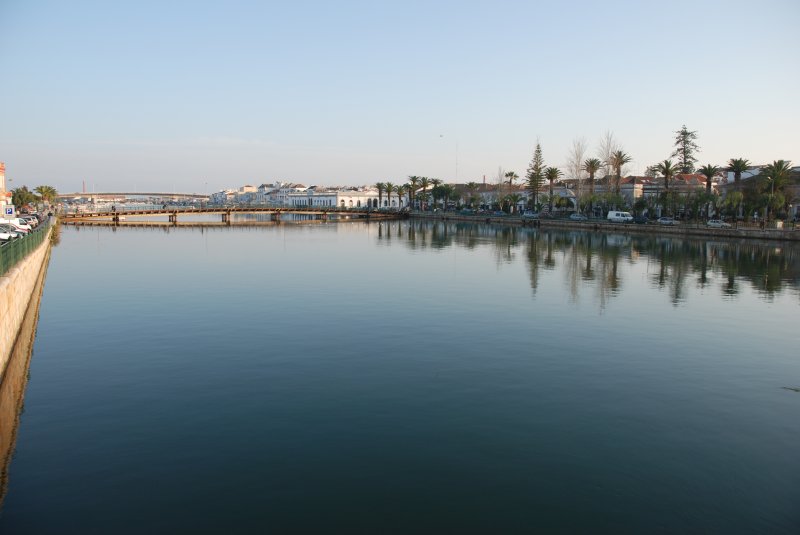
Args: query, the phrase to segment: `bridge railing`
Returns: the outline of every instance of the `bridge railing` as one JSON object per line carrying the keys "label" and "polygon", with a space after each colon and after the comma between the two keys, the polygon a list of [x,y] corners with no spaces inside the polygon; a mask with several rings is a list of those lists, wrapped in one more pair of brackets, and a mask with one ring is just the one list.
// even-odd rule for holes
{"label": "bridge railing", "polygon": [[54,218],[51,217],[44,221],[29,233],[22,237],[14,239],[0,245],[0,276],[5,274],[26,257],[40,245],[48,235],[48,231]]}

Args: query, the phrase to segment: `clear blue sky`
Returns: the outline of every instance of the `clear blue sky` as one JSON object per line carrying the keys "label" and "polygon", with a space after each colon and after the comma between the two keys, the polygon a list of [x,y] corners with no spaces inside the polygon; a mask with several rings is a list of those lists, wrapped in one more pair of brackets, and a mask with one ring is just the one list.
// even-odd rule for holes
{"label": "clear blue sky", "polygon": [[641,2],[418,1],[137,2],[0,0],[0,159],[6,163],[11,186],[49,184],[62,191],[78,191],[84,179],[89,190],[155,190],[202,191],[282,180],[316,184],[368,184],[382,181],[401,183],[411,174],[442,178],[459,182],[493,180],[499,166],[523,176],[538,137],[549,165],[564,166],[572,139],[585,136],[593,153],[599,137],[609,129],[635,161],[628,169],[634,173],[669,156],[675,130],[684,124],[699,133],[701,163],[723,164],[732,157],[746,157],[757,164],[787,158],[800,165],[800,42],[797,38],[800,3],[795,0]]}

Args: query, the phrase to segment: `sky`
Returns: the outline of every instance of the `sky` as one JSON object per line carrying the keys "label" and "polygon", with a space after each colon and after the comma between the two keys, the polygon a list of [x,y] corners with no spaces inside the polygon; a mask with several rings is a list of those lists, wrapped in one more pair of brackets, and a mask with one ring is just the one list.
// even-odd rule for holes
{"label": "sky", "polygon": [[448,182],[495,182],[499,167],[524,176],[538,139],[547,165],[565,167],[573,140],[585,138],[589,157],[596,155],[600,137],[609,131],[633,160],[627,171],[637,173],[671,155],[675,134],[684,124],[698,134],[700,164],[724,165],[730,158],[743,157],[757,164],[784,158],[800,165],[800,41],[796,38],[800,7],[798,0],[728,1],[424,1],[307,1],[70,1],[0,0],[0,161],[5,161],[10,187],[52,185],[61,192],[90,191],[170,191],[202,193],[277,180],[322,185],[358,185],[405,182],[409,175],[436,177]]}

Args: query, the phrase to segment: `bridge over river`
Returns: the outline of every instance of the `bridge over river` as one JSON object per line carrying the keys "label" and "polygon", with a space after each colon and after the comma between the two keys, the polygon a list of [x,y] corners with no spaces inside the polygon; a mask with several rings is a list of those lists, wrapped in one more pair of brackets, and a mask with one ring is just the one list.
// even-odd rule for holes
{"label": "bridge over river", "polygon": [[166,192],[75,192],[73,193],[58,193],[57,198],[61,200],[67,200],[79,198],[91,198],[99,200],[113,201],[118,200],[131,199],[152,198],[178,200],[208,200],[209,194]]}
{"label": "bridge over river", "polygon": [[170,207],[159,209],[143,209],[139,210],[80,212],[60,214],[62,223],[79,225],[89,222],[104,222],[118,224],[122,221],[127,221],[131,218],[136,218],[139,222],[148,217],[155,217],[167,216],[169,223],[178,224],[179,216],[200,215],[220,215],[223,223],[230,223],[233,215],[240,214],[269,214],[272,221],[280,221],[282,214],[300,214],[313,216],[319,219],[335,221],[348,220],[372,220],[401,219],[407,217],[407,213],[392,211],[388,212],[364,209],[331,208],[325,209],[312,208],[266,207]]}

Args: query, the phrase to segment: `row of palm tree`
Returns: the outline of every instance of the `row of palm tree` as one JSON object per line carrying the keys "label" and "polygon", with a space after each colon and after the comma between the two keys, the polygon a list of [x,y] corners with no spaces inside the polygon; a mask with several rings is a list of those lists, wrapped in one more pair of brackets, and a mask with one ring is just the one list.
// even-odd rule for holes
{"label": "row of palm tree", "polygon": [[[763,169],[756,186],[742,192],[741,177],[750,167],[750,161],[744,158],[731,158],[725,167],[707,164],[699,168],[698,172],[705,177],[705,198],[709,205],[707,213],[711,213],[711,207],[724,205],[723,199],[713,197],[712,190],[712,180],[724,170],[732,172],[734,176],[734,189],[727,194],[732,197],[729,202],[736,200],[739,205],[743,199],[750,206],[755,206],[759,202],[766,204],[768,208],[787,207],[789,200],[784,191],[791,172],[790,161],[777,160]],[[582,163],[581,170],[587,173],[589,186],[587,207],[590,212],[594,209],[594,201],[599,199],[595,194],[595,177],[605,167],[612,172],[609,179],[613,180],[613,193],[609,192],[608,198],[621,200],[620,187],[623,167],[632,161],[632,157],[622,150],[617,148],[604,161],[598,158],[588,158]],[[402,192],[409,192],[410,204],[414,205],[418,189],[422,188],[422,204],[423,210],[428,199],[428,187],[436,188],[442,184],[442,180],[416,176],[409,176],[408,183],[400,187]],[[674,179],[680,172],[680,167],[669,158],[655,165],[652,169],[663,178],[664,192],[669,194]],[[557,167],[547,167],[542,169],[541,177],[549,182],[548,208],[552,211],[555,199],[554,190],[554,183],[564,175]],[[475,194],[481,185],[471,181],[466,187],[468,194],[467,204],[473,208],[478,199]],[[516,206],[521,199],[513,199],[514,192],[497,198],[500,206]],[[520,178],[514,171],[508,171],[501,175],[504,184],[511,186]],[[396,185],[378,183],[379,195],[385,190],[389,195],[398,189]],[[440,187],[433,196],[435,201],[444,197],[446,203],[451,194],[444,195]],[[678,199],[675,196],[665,198]]]}
{"label": "row of palm tree", "polygon": [[[768,206],[782,205],[787,208],[789,200],[785,195],[784,189],[791,173],[791,163],[784,160],[778,160],[763,168],[761,174],[760,187],[750,188],[750,196],[760,193],[763,198],[769,188]],[[621,150],[613,151],[605,163],[595,157],[584,161],[582,168],[588,175],[589,189],[589,199],[594,197],[595,174],[607,164],[613,171],[614,193],[618,195],[620,190],[621,168],[631,161],[630,157]],[[742,176],[751,166],[749,160],[742,158],[731,158],[724,168],[716,165],[707,164],[699,168],[698,172],[705,177],[705,191],[707,198],[712,198],[712,180],[725,169],[734,175],[734,189],[729,195],[742,191],[741,180]],[[653,166],[654,171],[663,177],[665,191],[669,191],[674,177],[680,173],[680,166],[668,159]],[[739,194],[732,197],[737,198],[747,197],[747,193]],[[589,209],[593,209],[590,200]]]}
{"label": "row of palm tree", "polygon": [[[389,191],[388,187],[391,183],[383,184],[383,190],[391,193],[391,191],[397,192],[400,191],[397,195],[409,194],[409,204],[414,205],[417,191],[422,187],[422,196],[423,210],[428,197],[428,188],[440,186],[444,182],[440,179],[413,175],[408,177],[408,182],[401,186],[393,186],[394,190]],[[376,187],[379,191],[379,198],[381,193],[381,183],[377,183]]]}
{"label": "row of palm tree", "polygon": [[[391,196],[393,193],[397,195],[398,199],[402,199],[402,197],[409,189],[410,185],[396,185],[391,182],[379,182],[374,185],[378,191],[379,199],[379,206],[383,207],[383,202],[382,200],[384,192],[386,193],[388,202],[391,203]],[[397,204],[401,204],[400,200]]]}
{"label": "row of palm tree", "polygon": [[[396,185],[390,182],[385,183],[381,182],[376,183],[375,186],[378,191],[379,197],[379,205],[383,206],[382,198],[385,192],[389,199],[393,193],[400,198],[407,193],[409,194],[409,202],[412,206],[416,199],[416,194],[419,188],[422,188],[422,199],[423,205],[427,200],[429,187],[435,188],[443,185],[443,180],[436,178],[430,178],[422,176],[408,176],[408,183],[401,185]],[[445,192],[439,192],[440,194]]]}
{"label": "row of palm tree", "polygon": [[[669,159],[657,164],[654,168],[657,172],[663,176],[665,190],[670,189],[671,183],[675,175],[679,174],[680,168]],[[726,168],[729,171],[734,173],[735,187],[739,189],[742,173],[749,169],[750,165],[749,160],[742,158],[730,159]],[[716,176],[724,169],[713,164],[708,164],[698,169],[698,172],[706,177],[706,192],[710,194],[712,179]]]}
{"label": "row of palm tree", "polygon": [[[755,179],[754,186],[743,190],[741,179],[743,173],[750,169],[751,165],[748,159],[742,158],[731,158],[725,168],[710,164],[703,165],[697,171],[706,178],[705,191],[707,196],[711,196],[712,181],[721,171],[726,170],[733,173],[734,177],[733,190],[728,194],[739,202],[744,201],[751,205],[757,205],[760,201],[752,197],[760,197],[765,201],[766,188],[770,190],[767,202],[762,202],[766,207],[766,213],[777,205],[787,209],[789,200],[785,194],[785,187],[789,180],[791,172],[791,162],[784,160],[777,160],[763,168],[759,174],[760,179]],[[665,160],[655,166],[655,170],[664,177],[664,190],[669,191],[672,180],[679,170],[678,166],[670,160]],[[781,202],[776,203],[776,198]]]}
{"label": "row of palm tree", "polygon": [[24,185],[12,190],[12,203],[16,206],[23,206],[43,201],[48,204],[52,204],[56,200],[58,193],[54,187],[47,185],[43,185],[37,186],[32,192]]}

